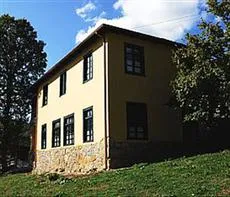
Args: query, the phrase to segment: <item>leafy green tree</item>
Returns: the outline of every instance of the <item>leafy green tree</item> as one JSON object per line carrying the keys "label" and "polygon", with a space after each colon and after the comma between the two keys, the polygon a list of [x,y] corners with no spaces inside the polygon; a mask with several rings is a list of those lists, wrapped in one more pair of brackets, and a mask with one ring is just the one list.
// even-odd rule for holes
{"label": "leafy green tree", "polygon": [[7,171],[7,157],[13,145],[18,144],[18,141],[25,127],[29,120],[29,115],[31,112],[32,95],[30,89],[33,83],[44,73],[46,65],[46,54],[43,50],[45,45],[44,42],[37,39],[37,33],[31,25],[26,19],[16,19],[8,15],[2,15],[0,18],[0,127],[1,125],[0,134],[0,151],[1,149],[0,161],[2,165],[2,170]]}
{"label": "leafy green tree", "polygon": [[212,16],[212,20],[203,20],[199,25],[200,33],[194,35],[188,34],[186,37],[187,43],[185,47],[178,48],[174,53],[173,61],[176,66],[176,73],[175,78],[172,82],[173,95],[177,105],[182,109],[184,121],[193,121],[206,128],[210,128],[213,126],[218,124],[219,120],[230,118],[230,53],[229,49],[230,43],[230,26],[229,22],[230,18],[230,5],[229,1],[209,0],[207,2],[207,13]]}

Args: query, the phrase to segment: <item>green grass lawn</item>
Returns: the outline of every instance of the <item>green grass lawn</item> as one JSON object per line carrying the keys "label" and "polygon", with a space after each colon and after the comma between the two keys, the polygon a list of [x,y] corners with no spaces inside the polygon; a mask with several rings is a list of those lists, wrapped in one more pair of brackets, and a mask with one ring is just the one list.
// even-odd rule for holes
{"label": "green grass lawn", "polygon": [[2,176],[0,178],[0,196],[190,196],[230,196],[230,151],[227,150],[219,153],[199,155],[194,157],[182,158],[164,162],[151,164],[139,164],[129,168],[104,172],[94,175],[81,177],[69,178],[53,175],[47,175],[37,176],[29,174],[18,174]]}

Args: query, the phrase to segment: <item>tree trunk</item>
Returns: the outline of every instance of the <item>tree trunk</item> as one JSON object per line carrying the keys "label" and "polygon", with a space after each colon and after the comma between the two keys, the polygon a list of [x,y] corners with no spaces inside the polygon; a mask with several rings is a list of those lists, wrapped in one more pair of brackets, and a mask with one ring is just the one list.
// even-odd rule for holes
{"label": "tree trunk", "polygon": [[3,125],[2,141],[1,148],[1,157],[2,171],[3,173],[8,171],[8,164],[7,160],[8,160],[9,141],[8,136],[9,138],[9,126],[10,124],[8,120],[7,119],[3,119],[2,123]]}
{"label": "tree trunk", "polygon": [[7,160],[7,146],[4,138],[2,141],[1,159],[2,169],[3,174],[5,171],[6,173],[8,169]]}

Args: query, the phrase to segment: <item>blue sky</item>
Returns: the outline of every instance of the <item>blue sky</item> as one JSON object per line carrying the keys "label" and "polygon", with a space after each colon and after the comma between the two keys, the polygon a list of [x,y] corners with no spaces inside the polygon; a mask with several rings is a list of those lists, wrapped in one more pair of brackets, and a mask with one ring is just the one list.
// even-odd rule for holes
{"label": "blue sky", "polygon": [[0,15],[5,14],[9,14],[18,18],[26,18],[32,25],[38,33],[38,38],[42,40],[47,44],[45,50],[48,56],[47,70],[63,57],[93,30],[102,23],[107,23],[118,26],[128,28],[145,33],[173,40],[180,41],[186,32],[196,32],[195,25],[201,14],[200,10],[203,0],[173,0],[169,1],[165,0],[83,0],[0,0]]}

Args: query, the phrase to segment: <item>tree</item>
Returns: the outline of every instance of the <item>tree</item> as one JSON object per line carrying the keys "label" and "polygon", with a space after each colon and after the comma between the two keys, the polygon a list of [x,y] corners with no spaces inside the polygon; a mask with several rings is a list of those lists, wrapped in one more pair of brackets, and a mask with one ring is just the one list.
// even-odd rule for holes
{"label": "tree", "polygon": [[230,4],[228,1],[208,0],[207,3],[208,6],[207,11],[212,16],[212,20],[203,20],[199,25],[200,33],[194,35],[188,34],[186,37],[187,43],[185,47],[180,47],[174,52],[173,61],[176,66],[176,72],[175,79],[171,82],[175,103],[183,110],[183,118],[184,122],[194,121],[206,128],[210,128],[218,124],[219,120],[224,119],[230,119],[230,53],[229,49],[230,41],[230,26],[229,22],[230,18]]}
{"label": "tree", "polygon": [[46,54],[43,50],[45,45],[44,42],[37,39],[37,33],[31,25],[26,19],[16,19],[8,15],[2,15],[0,18],[0,122],[1,128],[0,139],[1,153],[0,157],[3,171],[7,171],[7,157],[12,144],[17,144],[20,136],[22,135],[23,130],[28,123],[29,116],[31,112],[32,95],[30,89],[32,85],[45,71],[46,63]]}

